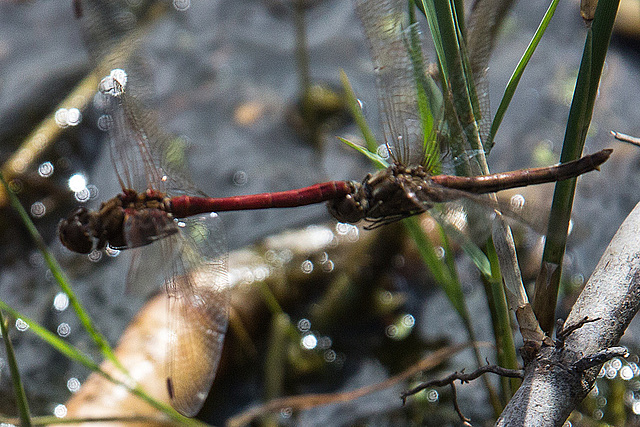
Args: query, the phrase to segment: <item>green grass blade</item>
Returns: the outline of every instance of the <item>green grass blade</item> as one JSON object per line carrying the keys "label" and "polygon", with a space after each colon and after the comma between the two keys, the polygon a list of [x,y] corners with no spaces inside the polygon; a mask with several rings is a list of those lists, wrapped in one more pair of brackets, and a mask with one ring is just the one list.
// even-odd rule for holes
{"label": "green grass blade", "polygon": [[[491,315],[492,324],[496,345],[498,364],[503,367],[511,369],[519,369],[511,325],[511,318],[503,285],[503,282],[498,257],[493,244],[490,238],[486,245],[487,255],[491,265],[491,271],[490,275],[483,275],[483,282],[485,285],[487,295],[492,295],[492,298],[488,298]],[[504,398],[508,401],[518,388],[521,382],[519,379],[511,378],[501,378],[501,386]]]}
{"label": "green grass blade", "polygon": [[379,156],[377,153],[369,151],[368,149],[345,139],[340,137],[338,137],[339,140],[364,155],[372,161],[377,168],[383,169],[389,167],[389,165],[386,160]]}
{"label": "green grass blade", "polygon": [[368,150],[373,153],[377,152],[378,145],[377,141],[366,120],[362,112],[361,104],[359,102],[348,79],[344,70],[340,70],[340,79],[343,86],[346,98],[347,104],[349,107],[355,122],[361,131],[365,140]]}
{"label": "green grass blade", "polygon": [[2,300],[0,300],[0,310],[4,310],[14,317],[22,320],[28,325],[30,330],[60,353],[72,360],[99,374],[111,382],[124,387],[130,392],[173,419],[182,423],[194,425],[203,425],[200,422],[184,417],[168,405],[158,401],[151,397],[137,385],[133,386],[112,376],[112,375],[100,368],[99,364],[94,361],[79,349],[63,340],[56,335],[40,325],[35,321],[24,315],[7,304]]}
{"label": "green grass blade", "polygon": [[[452,305],[463,319],[468,319],[468,314],[465,303],[461,285],[455,272],[455,268],[452,270],[446,260],[439,257],[433,244],[428,238],[421,227],[418,218],[412,217],[403,221],[411,237],[416,243],[419,252],[424,262],[429,269],[438,284],[444,291]],[[443,231],[441,234],[446,242],[446,236]],[[448,248],[444,248],[446,254]]]}
{"label": "green grass blade", "polygon": [[[416,101],[420,119],[423,138],[423,151],[424,155],[423,166],[432,174],[439,174],[441,170],[440,156],[441,158],[440,147],[437,138],[438,125],[442,121],[443,103],[442,94],[433,80],[426,72],[424,64],[424,59],[419,31],[416,24],[413,22],[407,29],[409,40],[406,44],[406,48],[412,64],[414,78],[416,89]],[[411,18],[412,22],[415,18],[413,12]],[[414,8],[410,8],[411,13]]]}
{"label": "green grass blade", "polygon": [[553,0],[542,19],[528,46],[516,67],[506,87],[502,98],[493,120],[490,131],[489,139],[487,143],[489,146],[493,145],[493,141],[504,116],[515,92],[518,84],[528,63],[536,49],[554,14],[560,0]]}
{"label": "green grass blade", "polygon": [[0,330],[4,343],[13,386],[15,396],[20,416],[21,426],[29,427],[32,425],[27,398],[22,383],[13,347],[2,312],[0,309]]}
{"label": "green grass blade", "polygon": [[84,328],[90,335],[105,357],[111,361],[123,371],[125,370],[115,357],[112,349],[104,336],[99,332],[88,314],[73,291],[56,260],[49,251],[45,243],[25,210],[14,193],[9,188],[1,172],[0,179],[9,197],[11,205],[18,214],[31,237],[39,250],[43,255],[44,259],[58,284],[68,297],[70,303]]}
{"label": "green grass blade", "polygon": [[434,2],[431,0],[420,0],[416,2],[418,5],[420,10],[425,14],[432,38],[441,74],[442,83],[443,87],[449,87],[449,72],[447,66],[447,62],[443,60],[445,56],[444,48]]}
{"label": "green grass blade", "polygon": [[79,363],[93,371],[99,371],[99,365],[77,348],[69,344],[50,331],[43,327],[33,320],[14,309],[1,299],[0,301],[0,309],[4,310],[17,319],[19,318],[27,324],[30,330],[40,338],[66,357]]}
{"label": "green grass blade", "polygon": [[490,262],[485,254],[469,237],[459,231],[456,227],[451,226],[446,228],[446,233],[451,236],[460,245],[463,250],[470,258],[481,274],[488,276],[492,275]]}
{"label": "green grass blade", "polygon": [[[603,67],[619,2],[619,0],[599,1],[592,26],[588,31],[566,129],[560,161],[564,163],[580,157],[589,127]],[[534,311],[544,332],[551,336],[555,322],[555,309],[562,268],[561,264],[565,251],[568,228],[575,190],[576,178],[556,183],[543,255],[541,272],[536,283],[535,297],[533,303]]]}
{"label": "green grass blade", "polygon": [[[471,67],[465,63],[466,57],[464,42],[461,38],[460,26],[455,21],[456,16],[449,1],[422,0],[427,11],[433,8],[437,23],[437,28],[440,33],[439,39],[442,44],[442,51],[435,50],[439,56],[438,60],[441,65],[446,64],[447,75],[445,81],[443,69],[443,84],[448,83],[447,87],[451,88],[455,116],[459,122],[464,135],[465,149],[469,149],[477,153],[478,171],[475,173],[489,174],[487,163],[483,155],[484,149],[480,136],[478,126],[475,120],[477,109],[477,97],[473,80],[470,74]],[[452,148],[454,152],[461,152],[461,148]],[[457,143],[453,140],[450,144]]]}

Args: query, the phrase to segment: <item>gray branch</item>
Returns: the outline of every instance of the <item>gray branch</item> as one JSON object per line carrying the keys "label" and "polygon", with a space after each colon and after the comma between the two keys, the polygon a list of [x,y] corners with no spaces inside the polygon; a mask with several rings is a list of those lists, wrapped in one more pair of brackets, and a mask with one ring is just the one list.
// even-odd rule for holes
{"label": "gray branch", "polygon": [[[548,426],[561,426],[575,407],[582,401],[592,387],[602,363],[614,357],[623,357],[627,350],[616,346],[630,322],[637,312],[640,304],[640,227],[640,202],[629,215],[618,230],[572,309],[564,325],[564,330],[569,332],[557,346],[544,346],[525,370],[525,378],[522,385],[508,404],[497,422],[497,426],[518,426],[525,425]],[[572,325],[581,324],[579,328],[573,329]],[[598,319],[585,323],[584,319]]]}

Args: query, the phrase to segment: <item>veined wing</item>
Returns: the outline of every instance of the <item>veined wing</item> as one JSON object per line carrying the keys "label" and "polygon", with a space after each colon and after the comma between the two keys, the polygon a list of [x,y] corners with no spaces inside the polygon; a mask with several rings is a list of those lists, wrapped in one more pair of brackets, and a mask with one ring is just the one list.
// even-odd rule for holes
{"label": "veined wing", "polygon": [[175,153],[175,145],[181,141],[163,132],[157,124],[152,112],[141,105],[134,97],[129,95],[127,72],[122,69],[114,69],[101,81],[99,88],[104,105],[105,113],[99,120],[100,127],[108,132],[111,158],[121,184],[125,188],[131,188],[141,192],[150,188],[172,196],[184,194],[203,196],[204,194],[198,190],[184,172],[184,165],[170,160],[171,153]]}
{"label": "veined wing", "polygon": [[401,0],[356,0],[356,10],[363,24],[375,67],[378,95],[386,143],[395,162],[405,165],[423,165],[432,171],[426,155],[439,157],[439,153],[430,152],[437,147],[435,140],[436,130],[440,121],[441,107],[434,108],[439,114],[432,114],[433,106],[437,104],[434,99],[426,99],[432,93],[433,83],[426,74],[421,52],[421,44],[417,27],[407,25],[406,1]]}
{"label": "veined wing", "polygon": [[[98,97],[106,111],[99,124],[104,129],[108,130],[111,149],[111,155],[122,185],[140,191],[151,188],[174,195],[204,195],[191,183],[182,156],[175,154],[180,152],[184,144],[180,139],[162,132],[152,111],[146,107],[154,91],[150,83],[152,79],[142,51],[146,33],[154,19],[171,9],[169,3],[147,0],[134,4],[125,0],[82,0],[81,22],[85,41],[97,72],[119,82],[121,95]],[[114,82],[106,82],[108,94],[114,95]]]}
{"label": "veined wing", "polygon": [[127,93],[127,85],[128,75],[124,69],[115,69],[100,82],[99,89],[104,107],[105,114],[100,117],[99,122],[100,128],[108,132],[111,159],[122,188],[127,188],[142,192],[150,188],[160,191],[164,191],[163,176],[157,163],[154,159],[150,145],[151,139],[139,118],[142,110],[135,108],[134,101]]}
{"label": "veined wing", "polygon": [[228,322],[228,286],[226,246],[221,228],[221,222],[216,214],[204,214],[186,219],[177,223],[183,237],[174,236],[159,241],[166,251],[171,251],[172,274],[167,275],[165,283],[168,296],[168,305],[170,338],[168,351],[170,355],[167,370],[167,385],[172,406],[186,416],[195,416],[202,406],[214,379],[220,358]]}

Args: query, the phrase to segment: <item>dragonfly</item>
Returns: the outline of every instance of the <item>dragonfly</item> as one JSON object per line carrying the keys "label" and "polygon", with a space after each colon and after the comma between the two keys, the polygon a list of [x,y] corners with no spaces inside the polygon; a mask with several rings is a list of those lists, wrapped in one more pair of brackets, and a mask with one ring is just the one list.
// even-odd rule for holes
{"label": "dragonfly", "polygon": [[[363,220],[368,224],[364,228],[373,228],[427,211],[435,204],[480,194],[493,193],[501,190],[569,179],[597,169],[610,157],[612,150],[606,149],[560,165],[477,176],[459,176],[434,173],[436,169],[425,144],[420,123],[416,86],[416,64],[408,49],[405,3],[401,0],[356,0],[356,9],[369,43],[376,71],[380,108],[384,115],[385,141],[393,162],[388,168],[366,176],[362,182],[350,181],[330,181],[303,188],[280,192],[221,198],[205,198],[199,191],[195,196],[186,194],[170,198],[155,189],[136,192],[131,186],[123,185],[123,194],[102,209],[106,210],[111,206],[144,205],[155,202],[160,209],[177,219],[205,213],[253,209],[284,208],[327,202],[329,213],[341,222],[356,223]],[[119,236],[120,230],[96,229],[103,222],[96,219],[105,215],[96,213],[92,218],[85,210],[80,210],[64,229],[67,243],[72,239],[76,243],[74,250],[84,253],[110,244],[123,248],[123,238]],[[112,88],[122,100],[129,99],[122,84],[115,79],[111,84],[120,84],[119,88]],[[486,87],[482,75],[484,70],[480,64],[478,88]],[[130,119],[129,124],[135,126],[135,120]],[[70,224],[83,224],[75,228]]]}
{"label": "dragonfly", "polygon": [[[168,304],[168,342],[167,391],[172,405],[184,415],[193,416],[200,410],[215,377],[228,321],[228,298],[226,249],[221,221],[215,212],[239,210],[294,207],[326,202],[330,213],[339,221],[354,223],[364,220],[372,228],[424,212],[437,203],[453,200],[466,195],[491,193],[505,189],[567,179],[596,169],[610,157],[611,150],[603,150],[571,162],[554,166],[472,177],[436,174],[427,159],[416,116],[415,74],[399,17],[405,16],[401,0],[357,0],[356,5],[358,15],[363,22],[378,75],[378,91],[387,124],[386,143],[394,163],[386,169],[369,175],[362,181],[330,181],[303,188],[279,192],[210,199],[164,158],[172,139],[161,132],[130,90],[131,82],[126,70],[116,67],[98,85],[105,107],[103,126],[108,132],[111,158],[123,193],[103,203],[96,211],[81,206],[59,225],[59,237],[64,246],[73,251],[84,254],[107,248],[136,251],[129,276],[140,279],[135,269],[145,262],[143,249],[157,246],[155,256],[161,257]],[[195,368],[203,374],[192,375]]]}

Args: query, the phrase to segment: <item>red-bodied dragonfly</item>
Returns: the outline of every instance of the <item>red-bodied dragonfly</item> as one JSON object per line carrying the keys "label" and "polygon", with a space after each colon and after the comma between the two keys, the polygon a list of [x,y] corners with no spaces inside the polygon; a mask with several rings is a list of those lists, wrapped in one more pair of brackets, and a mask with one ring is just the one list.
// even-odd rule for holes
{"label": "red-bodied dragonfly", "polygon": [[210,389],[220,357],[228,322],[227,261],[226,247],[219,219],[215,213],[198,214],[177,220],[166,207],[167,195],[187,194],[202,196],[188,179],[171,173],[171,168],[161,156],[172,140],[157,129],[148,116],[126,92],[127,73],[121,69],[114,69],[99,85],[106,111],[99,121],[100,126],[108,131],[111,156],[123,193],[102,204],[98,211],[90,211],[83,207],[76,209],[69,218],[61,222],[59,232],[61,242],[72,251],[85,253],[108,246],[115,249],[135,249],[129,276],[130,281],[153,281],[158,278],[145,274],[140,264],[149,262],[142,251],[153,242],[168,297],[168,326],[167,389],[172,405],[184,415],[193,416],[199,411]]}
{"label": "red-bodied dragonfly", "polygon": [[[355,0],[357,14],[362,23],[372,56],[377,80],[378,98],[385,133],[386,149],[393,161],[391,166],[365,178],[362,183],[352,183],[352,191],[346,197],[338,197],[328,202],[329,211],[338,221],[354,223],[365,219],[368,223],[367,228],[372,228],[424,212],[438,203],[464,198],[479,199],[473,194],[485,194],[507,189],[569,179],[599,168],[611,155],[612,149],[606,149],[570,162],[554,166],[477,176],[436,175],[440,167],[438,133],[444,120],[439,121],[436,113],[446,109],[431,99],[421,104],[419,99],[434,93],[423,61],[417,25],[408,23],[407,2],[402,0]],[[482,145],[488,141],[489,118],[486,74],[489,50],[485,45],[489,44],[490,29],[486,28],[480,7],[471,13],[469,31],[476,30],[469,37],[476,51],[469,54],[473,61],[471,65],[478,90],[479,120],[465,123],[453,113],[448,113],[448,124],[455,120],[462,127],[477,127],[478,140]],[[480,200],[497,208],[496,202]],[[420,113],[429,107],[433,110],[425,114]]]}
{"label": "red-bodied dragonfly", "polygon": [[[177,178],[163,157],[169,141],[137,106],[137,100],[128,94],[126,71],[115,69],[99,84],[108,114],[104,116],[103,125],[108,129],[112,159],[122,190],[121,194],[106,202],[96,211],[79,208],[60,224],[60,239],[67,248],[80,253],[87,253],[110,246],[116,249],[141,249],[151,244],[159,246],[165,269],[165,284],[169,302],[169,364],[167,372],[167,386],[172,405],[185,415],[195,415],[203,404],[215,375],[227,326],[226,252],[219,219],[213,212],[247,209],[281,208],[328,202],[330,212],[340,221],[349,222],[368,221],[370,226],[380,225],[423,212],[435,203],[455,199],[464,194],[490,193],[504,189],[567,179],[595,169],[609,157],[611,150],[603,150],[575,161],[556,166],[474,177],[435,175],[427,162],[418,119],[413,63],[407,51],[401,23],[403,1],[357,1],[358,14],[363,21],[378,73],[378,87],[387,126],[387,146],[394,162],[389,168],[366,177],[363,182],[334,181],[290,191],[224,198],[207,198],[183,177]],[[192,375],[195,366],[204,374]]]}

